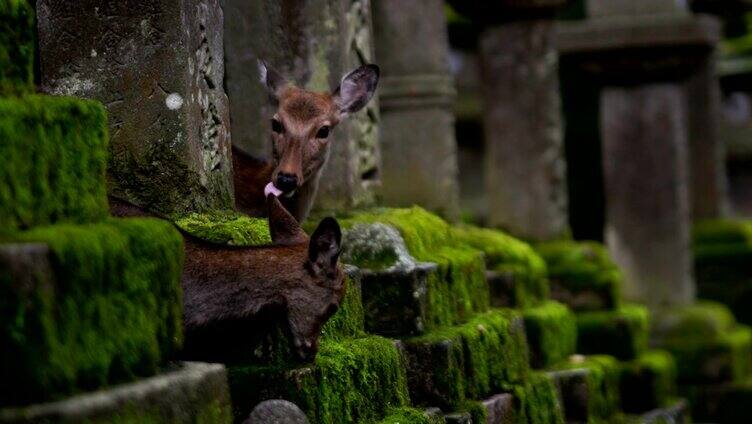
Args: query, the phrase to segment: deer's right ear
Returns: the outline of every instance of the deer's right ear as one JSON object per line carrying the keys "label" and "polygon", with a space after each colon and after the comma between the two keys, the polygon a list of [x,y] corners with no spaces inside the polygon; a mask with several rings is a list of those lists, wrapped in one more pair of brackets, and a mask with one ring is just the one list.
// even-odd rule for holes
{"label": "deer's right ear", "polygon": [[270,99],[274,103],[278,102],[283,89],[288,85],[288,81],[278,72],[272,68],[263,60],[259,59],[258,64],[259,78],[261,82],[267,89]]}
{"label": "deer's right ear", "polygon": [[341,245],[342,235],[340,227],[335,218],[327,217],[322,220],[310,238],[308,253],[310,267],[316,275],[323,276],[328,276],[333,275],[336,270],[337,262],[341,252]]}

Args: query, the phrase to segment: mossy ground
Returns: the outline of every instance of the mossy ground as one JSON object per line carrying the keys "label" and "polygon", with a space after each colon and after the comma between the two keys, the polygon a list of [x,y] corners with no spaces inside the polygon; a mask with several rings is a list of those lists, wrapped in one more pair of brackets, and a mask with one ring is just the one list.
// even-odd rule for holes
{"label": "mossy ground", "polygon": [[614,311],[600,311],[582,312],[577,314],[577,352],[584,354],[604,354],[611,355],[621,360],[630,360],[635,358],[646,350],[648,345],[649,319],[649,311],[643,306],[632,304],[627,304]]}
{"label": "mossy ground", "polygon": [[658,408],[668,406],[670,402],[676,395],[676,364],[674,359],[668,352],[659,350],[652,350],[644,353],[634,360],[621,364],[620,377],[621,409],[628,413],[643,413]]}
{"label": "mossy ground", "polygon": [[216,211],[207,213],[193,213],[185,216],[173,218],[175,225],[182,230],[195,237],[212,243],[236,246],[251,246],[268,245],[272,243],[268,222],[267,218],[258,218],[246,216],[235,212],[225,211]]}
{"label": "mossy ground", "polygon": [[604,246],[595,242],[558,241],[538,244],[534,247],[545,261],[548,268],[548,273],[552,286],[552,291],[556,299],[566,303],[575,310],[585,310],[614,309],[619,307],[621,297],[620,288],[622,277],[620,270],[610,258]]}
{"label": "mossy ground", "polygon": [[34,11],[26,0],[0,0],[0,96],[27,94],[34,90],[33,79],[35,33]]}
{"label": "mossy ground", "polygon": [[15,287],[7,276],[0,275],[0,315],[5,317],[0,334],[0,343],[3,347],[1,364],[4,381],[0,398],[4,404],[20,404],[53,399],[154,373],[161,362],[180,347],[182,340],[182,300],[179,282],[183,255],[182,239],[169,222],[152,219],[111,219],[98,224],[39,227],[13,235],[12,240],[20,242],[42,242],[50,247],[55,280],[52,287],[41,287],[31,291]]}
{"label": "mossy ground", "polygon": [[530,347],[530,353],[531,365],[536,368],[545,368],[563,360],[575,352],[577,341],[577,332],[575,316],[567,306],[554,301],[547,301],[541,306],[524,310],[523,314],[528,343]]}
{"label": "mossy ground", "polygon": [[104,219],[108,214],[105,180],[107,141],[107,119],[104,107],[97,102],[63,97],[50,97],[32,95],[21,98],[0,98],[0,159],[0,235],[21,229],[61,222],[85,223]]}

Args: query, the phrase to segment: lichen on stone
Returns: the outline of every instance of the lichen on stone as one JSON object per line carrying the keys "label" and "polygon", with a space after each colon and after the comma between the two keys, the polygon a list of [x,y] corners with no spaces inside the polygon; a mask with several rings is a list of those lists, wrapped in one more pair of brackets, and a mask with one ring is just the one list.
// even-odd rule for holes
{"label": "lichen on stone", "polygon": [[212,243],[236,246],[251,246],[268,245],[272,243],[269,227],[267,219],[251,217],[234,212],[226,211],[216,211],[205,213],[193,213],[173,219],[178,228],[195,237]]}
{"label": "lichen on stone", "polygon": [[377,222],[373,223],[357,223],[343,233],[343,249],[341,258],[346,263],[352,264],[362,268],[374,270],[408,269],[416,266],[416,261],[408,251],[403,238],[394,227],[383,223]]}

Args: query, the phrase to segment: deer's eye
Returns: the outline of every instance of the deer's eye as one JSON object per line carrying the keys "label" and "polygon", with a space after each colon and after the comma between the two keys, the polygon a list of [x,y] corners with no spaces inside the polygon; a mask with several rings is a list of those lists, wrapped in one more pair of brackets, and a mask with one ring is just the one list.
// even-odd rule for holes
{"label": "deer's eye", "polygon": [[271,122],[273,132],[280,134],[284,133],[284,127],[281,122],[276,119],[272,119]]}
{"label": "deer's eye", "polygon": [[330,132],[330,127],[328,126],[322,126],[318,131],[316,135],[316,138],[323,139],[328,137]]}

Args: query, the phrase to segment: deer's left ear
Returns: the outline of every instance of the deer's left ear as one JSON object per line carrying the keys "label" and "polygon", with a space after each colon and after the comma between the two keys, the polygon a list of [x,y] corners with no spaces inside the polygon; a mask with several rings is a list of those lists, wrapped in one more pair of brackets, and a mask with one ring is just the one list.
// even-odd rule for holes
{"label": "deer's left ear", "polygon": [[340,226],[334,218],[328,217],[322,220],[310,238],[308,253],[308,257],[311,270],[317,275],[333,275],[336,269],[338,260],[341,250],[341,242],[342,236]]}
{"label": "deer's left ear", "polygon": [[370,64],[359,67],[347,74],[342,80],[341,84],[333,93],[334,99],[339,108],[341,117],[343,118],[350,114],[354,113],[363,108],[372,97],[376,89],[378,83],[380,71],[378,66]]}

